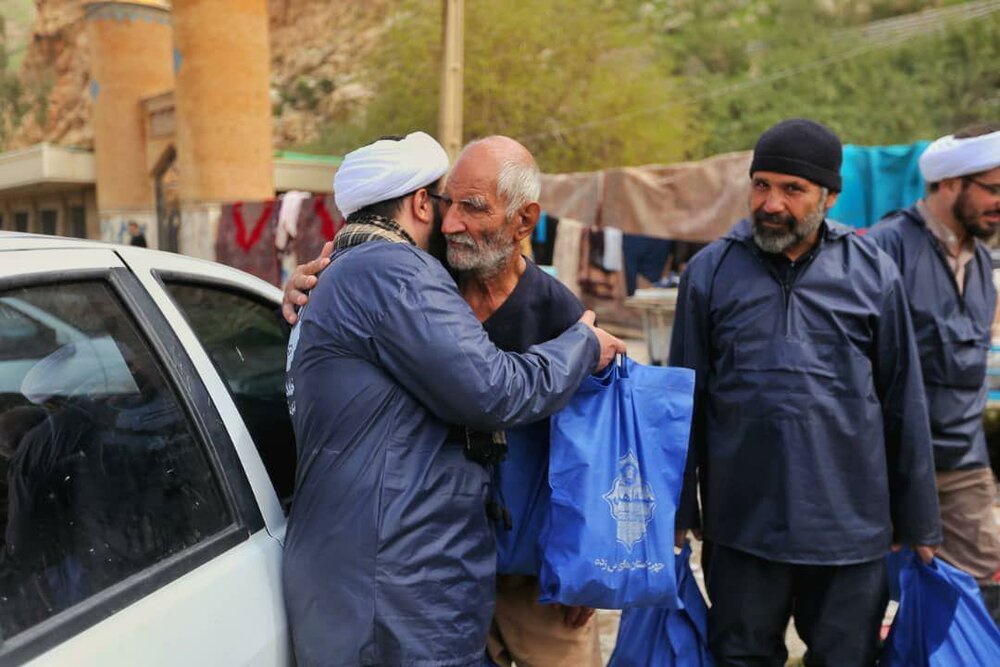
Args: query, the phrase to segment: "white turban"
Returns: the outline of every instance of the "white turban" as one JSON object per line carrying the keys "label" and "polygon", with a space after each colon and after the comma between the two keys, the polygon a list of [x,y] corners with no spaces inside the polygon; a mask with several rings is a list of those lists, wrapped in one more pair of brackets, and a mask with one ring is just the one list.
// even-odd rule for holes
{"label": "white turban", "polygon": [[949,135],[938,139],[929,145],[919,159],[919,167],[924,180],[929,183],[935,183],[948,178],[954,178],[986,171],[1000,166],[1000,131],[975,137],[959,138]]}
{"label": "white turban", "polygon": [[348,153],[335,174],[333,188],[337,207],[345,217],[368,205],[399,197],[431,184],[445,175],[449,166],[447,153],[435,139],[423,132],[414,132],[399,140],[383,139]]}

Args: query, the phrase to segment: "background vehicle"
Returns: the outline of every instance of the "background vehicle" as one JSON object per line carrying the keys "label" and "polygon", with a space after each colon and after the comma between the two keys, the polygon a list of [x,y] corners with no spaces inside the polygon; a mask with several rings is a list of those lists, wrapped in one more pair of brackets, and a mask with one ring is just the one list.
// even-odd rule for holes
{"label": "background vehicle", "polygon": [[280,583],[281,551],[294,476],[295,448],[284,397],[285,354],[288,330],[278,312],[281,292],[261,280],[222,265],[172,254],[60,238],[0,233],[0,665],[30,663],[41,665],[287,665],[292,661]]}

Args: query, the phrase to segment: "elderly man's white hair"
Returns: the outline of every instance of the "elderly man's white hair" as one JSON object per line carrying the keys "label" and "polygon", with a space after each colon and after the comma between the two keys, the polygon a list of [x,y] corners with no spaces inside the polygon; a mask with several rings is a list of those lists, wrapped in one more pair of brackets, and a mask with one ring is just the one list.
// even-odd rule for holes
{"label": "elderly man's white hair", "polygon": [[505,217],[509,222],[520,209],[529,203],[538,201],[541,191],[541,176],[540,171],[531,153],[522,145],[512,138],[500,135],[494,135],[470,141],[464,148],[463,152],[476,145],[490,145],[509,154],[501,163],[497,179],[497,195],[505,202]]}

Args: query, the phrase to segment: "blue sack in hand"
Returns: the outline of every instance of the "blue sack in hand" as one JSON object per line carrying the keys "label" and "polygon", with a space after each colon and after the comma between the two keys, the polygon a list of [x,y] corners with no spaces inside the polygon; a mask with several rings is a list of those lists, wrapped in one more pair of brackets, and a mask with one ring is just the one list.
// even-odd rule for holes
{"label": "blue sack in hand", "polygon": [[691,548],[687,543],[682,552],[675,558],[678,593],[683,607],[678,609],[668,609],[657,607],[635,607],[626,609],[622,614],[615,648],[607,667],[713,667],[715,663],[708,651],[707,644],[707,606],[695,581],[690,566]]}
{"label": "blue sack in hand", "polygon": [[[890,573],[898,572],[899,607],[882,652],[880,663],[883,667],[965,667],[973,665],[1000,665],[1000,633],[984,605],[977,585],[972,577],[939,559],[935,559],[927,566],[910,550],[888,555]],[[895,588],[891,577],[890,588]]]}
{"label": "blue sack in hand", "polygon": [[539,568],[538,544],[549,502],[550,491],[548,483],[548,447],[538,446],[538,442],[547,443],[549,439],[549,420],[507,430],[508,455],[499,465],[499,482],[500,498],[511,514],[512,530],[497,530],[497,573],[504,574],[538,576]]}
{"label": "blue sack in hand", "polygon": [[541,538],[540,602],[614,609],[643,606],[678,606],[673,553],[675,515],[682,484],[693,408],[694,373],[691,369],[642,366],[625,357],[599,375],[586,378],[567,407],[552,417],[549,474],[551,498]]}

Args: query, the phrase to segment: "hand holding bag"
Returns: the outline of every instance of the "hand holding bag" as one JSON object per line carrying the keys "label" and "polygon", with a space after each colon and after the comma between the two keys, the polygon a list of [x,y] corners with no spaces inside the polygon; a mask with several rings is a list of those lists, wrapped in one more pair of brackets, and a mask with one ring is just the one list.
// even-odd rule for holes
{"label": "hand holding bag", "polygon": [[975,665],[1000,665],[1000,632],[983,604],[978,587],[972,577],[937,558],[926,566],[910,549],[888,555],[890,573],[898,573],[898,590],[893,579],[896,574],[890,574],[890,588],[899,592],[899,607],[882,652],[880,663],[883,667],[967,667]]}

